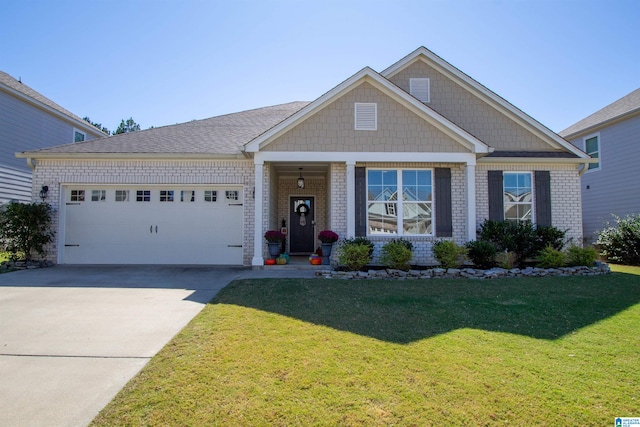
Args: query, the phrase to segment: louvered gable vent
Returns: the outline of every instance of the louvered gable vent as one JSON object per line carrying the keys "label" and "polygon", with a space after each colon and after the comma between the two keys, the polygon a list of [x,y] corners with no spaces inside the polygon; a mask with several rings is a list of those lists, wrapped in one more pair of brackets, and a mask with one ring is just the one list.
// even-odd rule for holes
{"label": "louvered gable vent", "polygon": [[377,103],[355,103],[355,130],[377,130]]}
{"label": "louvered gable vent", "polygon": [[419,100],[425,103],[430,101],[430,78],[410,78],[410,94],[415,97]]}

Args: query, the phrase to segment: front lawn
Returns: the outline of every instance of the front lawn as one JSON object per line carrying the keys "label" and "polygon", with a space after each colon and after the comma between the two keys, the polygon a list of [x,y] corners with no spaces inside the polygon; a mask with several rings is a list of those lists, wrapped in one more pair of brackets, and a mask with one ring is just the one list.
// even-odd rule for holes
{"label": "front lawn", "polygon": [[152,360],[95,419],[92,425],[243,426],[253,425],[300,426],[400,425],[405,426],[444,425],[573,425],[590,426],[613,425],[615,417],[638,416],[640,405],[640,276],[628,273],[615,273],[608,276],[485,280],[342,281],[338,280],[250,280],[233,282]]}

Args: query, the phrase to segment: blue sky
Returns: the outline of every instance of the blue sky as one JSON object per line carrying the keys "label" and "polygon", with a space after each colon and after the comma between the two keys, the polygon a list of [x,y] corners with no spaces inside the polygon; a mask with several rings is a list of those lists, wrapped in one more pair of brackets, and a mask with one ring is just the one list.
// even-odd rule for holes
{"label": "blue sky", "polygon": [[379,72],[422,45],[557,132],[640,87],[640,1],[632,0],[484,0],[466,1],[422,0],[283,0],[279,1],[131,0],[1,0],[0,17],[0,68],[79,116],[87,116],[114,131],[122,118],[133,117],[144,129],[293,101],[312,101],[367,65]]}

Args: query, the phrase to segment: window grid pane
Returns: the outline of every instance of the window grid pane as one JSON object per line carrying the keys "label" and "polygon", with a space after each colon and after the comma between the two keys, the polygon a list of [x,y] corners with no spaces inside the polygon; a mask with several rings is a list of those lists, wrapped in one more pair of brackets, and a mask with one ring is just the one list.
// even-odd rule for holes
{"label": "window grid pane", "polygon": [[[433,234],[432,217],[432,192],[432,170],[400,170],[367,170],[368,185],[367,196],[369,201],[367,210],[368,220],[368,234],[419,235],[429,235]],[[402,197],[398,197],[398,190],[402,188]]]}
{"label": "window grid pane", "polygon": [[532,190],[532,174],[528,173],[504,173],[504,214],[505,220],[519,222],[532,221],[532,211],[533,207]]}

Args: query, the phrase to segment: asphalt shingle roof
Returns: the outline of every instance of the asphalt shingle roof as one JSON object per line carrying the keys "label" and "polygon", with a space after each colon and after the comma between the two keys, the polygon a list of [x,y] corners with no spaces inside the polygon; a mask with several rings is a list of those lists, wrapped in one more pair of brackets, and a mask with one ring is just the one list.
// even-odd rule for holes
{"label": "asphalt shingle roof", "polygon": [[51,108],[62,114],[67,116],[72,119],[81,122],[85,122],[81,118],[72,113],[49,99],[25,84],[2,71],[0,71],[0,84],[1,84]]}
{"label": "asphalt shingle roof", "polygon": [[636,111],[640,111],[640,88],[639,88],[609,105],[583,119],[564,130],[558,134],[565,138],[601,124]]}
{"label": "asphalt shingle roof", "polygon": [[116,135],[100,139],[68,144],[39,150],[35,153],[60,153],[89,154],[93,153],[110,154],[201,154],[240,155],[245,144],[292,115],[308,104],[308,102],[292,102],[290,103],[256,109],[173,125]]}

